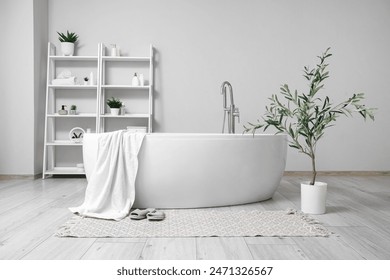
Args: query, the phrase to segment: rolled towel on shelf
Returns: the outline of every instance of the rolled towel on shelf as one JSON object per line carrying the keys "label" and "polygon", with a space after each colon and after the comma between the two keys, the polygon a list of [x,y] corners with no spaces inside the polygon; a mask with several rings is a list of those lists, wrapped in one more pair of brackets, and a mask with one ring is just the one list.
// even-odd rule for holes
{"label": "rolled towel on shelf", "polygon": [[76,83],[76,77],[69,77],[69,78],[53,79],[52,81],[52,85],[75,85]]}

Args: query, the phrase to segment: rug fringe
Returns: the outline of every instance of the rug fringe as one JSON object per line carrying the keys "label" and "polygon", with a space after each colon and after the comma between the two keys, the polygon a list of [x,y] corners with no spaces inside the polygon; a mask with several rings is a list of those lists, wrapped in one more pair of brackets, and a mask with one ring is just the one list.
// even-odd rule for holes
{"label": "rug fringe", "polygon": [[58,237],[68,237],[72,236],[72,228],[84,217],[78,216],[74,216],[63,225],[58,228],[56,233],[55,236]]}
{"label": "rug fringe", "polygon": [[329,231],[323,227],[321,223],[317,220],[311,217],[307,214],[302,212],[295,209],[290,208],[286,210],[286,214],[289,215],[296,215],[302,220],[314,226],[317,231],[318,229],[319,235],[317,236],[329,237],[334,232]]}

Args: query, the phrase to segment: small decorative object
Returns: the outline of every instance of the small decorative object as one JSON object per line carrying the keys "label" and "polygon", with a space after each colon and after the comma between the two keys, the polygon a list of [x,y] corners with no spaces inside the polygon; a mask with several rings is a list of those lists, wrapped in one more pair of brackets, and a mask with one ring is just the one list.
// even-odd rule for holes
{"label": "small decorative object", "polygon": [[90,85],[94,85],[95,83],[93,71],[92,73],[91,71],[89,81]]}
{"label": "small decorative object", "polygon": [[58,114],[61,115],[68,115],[67,105],[66,107],[66,105],[62,105],[61,108],[62,109],[58,111]]}
{"label": "small decorative object", "polygon": [[290,137],[289,142],[289,146],[308,156],[311,160],[312,168],[312,180],[301,184],[301,208],[303,212],[311,214],[323,214],[326,210],[325,206],[326,200],[327,184],[316,181],[316,151],[317,143],[323,136],[326,128],[333,126],[337,118],[342,115],[350,116],[354,113],[358,113],[365,119],[369,118],[374,120],[374,109],[367,107],[361,103],[364,99],[364,93],[353,94],[349,99],[337,105],[333,105],[330,101],[329,97],[322,98],[318,96],[318,92],[324,87],[323,81],[329,77],[326,60],[330,55],[329,48],[319,57],[320,61],[314,69],[304,68],[304,76],[309,83],[309,92],[299,94],[297,90],[292,93],[286,83],[280,89],[281,98],[274,94],[270,98],[271,104],[266,107],[266,112],[262,122],[255,124],[249,123],[250,127],[244,127],[246,132],[252,131],[254,134],[257,129],[262,128],[265,130],[270,126],[275,127],[279,133],[285,133]]}
{"label": "small decorative object", "polygon": [[87,128],[86,133],[92,133],[91,128]]}
{"label": "small decorative object", "polygon": [[89,78],[88,77],[84,77],[84,85],[88,85],[89,83],[88,84]]}
{"label": "small decorative object", "polygon": [[144,86],[145,85],[144,80],[144,75],[141,73],[139,76],[140,86]]}
{"label": "small decorative object", "polygon": [[110,98],[112,99],[107,99],[107,105],[110,107],[111,115],[119,115],[120,108],[121,108],[123,104],[122,103],[120,100],[113,97]]}
{"label": "small decorative object", "polygon": [[138,78],[137,73],[134,73],[134,75],[132,79],[132,86],[136,86],[135,87],[140,85],[140,82]]}
{"label": "small decorative object", "polygon": [[75,115],[78,113],[76,112],[77,106],[75,105],[71,105],[69,113],[71,115]]}
{"label": "small decorative object", "polygon": [[69,138],[72,142],[77,143],[79,143],[83,141],[83,137],[85,133],[85,132],[82,128],[78,127],[74,127],[76,128],[72,128],[69,133]]}
{"label": "small decorative object", "polygon": [[63,33],[57,32],[57,33],[59,36],[59,38],[58,38],[61,43],[61,49],[64,56],[73,56],[74,52],[74,46],[78,39],[78,35],[73,32],[69,33],[69,31],[67,31],[66,35]]}
{"label": "small decorative object", "polygon": [[117,51],[116,44],[111,44],[111,55],[112,57],[116,57],[117,55]]}
{"label": "small decorative object", "polygon": [[122,102],[122,105],[120,109],[120,113],[121,115],[125,115],[126,113],[126,109],[124,104]]}

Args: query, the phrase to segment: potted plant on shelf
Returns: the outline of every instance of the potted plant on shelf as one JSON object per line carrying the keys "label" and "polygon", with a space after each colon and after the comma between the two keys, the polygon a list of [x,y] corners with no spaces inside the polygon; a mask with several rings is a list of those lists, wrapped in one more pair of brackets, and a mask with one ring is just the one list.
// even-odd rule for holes
{"label": "potted plant on shelf", "polygon": [[76,112],[77,106],[75,105],[71,105],[69,114],[71,115],[75,115],[78,113]]}
{"label": "potted plant on shelf", "polygon": [[301,183],[301,210],[306,213],[313,214],[323,214],[326,210],[325,206],[326,202],[327,184],[325,183],[316,181],[317,172],[316,167],[316,149],[318,141],[323,137],[326,129],[335,125],[336,118],[342,115],[351,117],[353,113],[358,113],[365,119],[369,118],[374,120],[374,108],[367,108],[362,102],[364,99],[364,93],[354,94],[345,101],[335,105],[332,104],[329,97],[322,98],[318,96],[319,91],[324,87],[323,81],[329,77],[326,61],[331,55],[328,48],[322,55],[318,57],[320,61],[315,68],[311,69],[304,67],[304,76],[309,83],[309,93],[299,93],[296,89],[293,93],[285,83],[280,89],[280,97],[274,94],[269,98],[271,102],[269,106],[266,106],[266,112],[261,122],[259,119],[256,124],[249,123],[249,125],[244,127],[244,132],[254,132],[262,127],[264,131],[271,126],[277,129],[277,133],[284,133],[289,136],[288,145],[311,158],[312,174],[310,181]]}
{"label": "potted plant on shelf", "polygon": [[73,32],[70,33],[68,30],[66,34],[58,32],[57,33],[59,36],[59,40],[61,43],[61,50],[64,56],[73,56],[74,52],[74,46],[78,39],[78,35]]}
{"label": "potted plant on shelf", "polygon": [[113,97],[110,98],[112,99],[107,99],[107,105],[110,107],[111,115],[119,115],[120,108],[122,107],[122,102],[120,100]]}

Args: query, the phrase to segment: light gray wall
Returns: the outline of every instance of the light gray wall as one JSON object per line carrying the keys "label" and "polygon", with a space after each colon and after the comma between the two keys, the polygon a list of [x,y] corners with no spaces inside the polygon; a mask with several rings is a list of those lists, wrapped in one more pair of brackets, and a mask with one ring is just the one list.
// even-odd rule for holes
{"label": "light gray wall", "polygon": [[30,175],[34,173],[34,96],[33,25],[33,1],[29,0],[2,0],[0,5],[0,25],[2,28],[2,36],[4,39],[0,51],[1,60],[0,75],[0,102],[1,106],[0,115],[0,174],[11,174]]}
{"label": "light gray wall", "polygon": [[[327,81],[324,93],[331,96],[336,102],[345,99],[355,92],[365,92],[367,96],[366,104],[378,108],[376,123],[366,122],[359,118],[340,119],[336,127],[330,129],[318,149],[318,170],[390,170],[390,145],[389,136],[390,122],[388,81],[390,60],[390,2],[385,0],[313,1],[270,0],[266,1],[250,0],[239,1],[229,0],[168,0],[164,1],[154,0],[81,1],[75,0],[64,1],[52,0],[49,4],[49,39],[58,45],[56,31],[73,30],[81,36],[77,54],[95,54],[97,43],[117,43],[125,53],[132,55],[146,55],[149,43],[153,44],[157,50],[155,118],[155,132],[220,132],[222,123],[222,97],[219,92],[221,83],[226,79],[234,86],[235,100],[241,111],[241,124],[256,120],[263,112],[269,96],[277,92],[281,83],[288,83],[292,89],[307,90],[302,74],[303,66],[316,64],[315,57],[330,46],[334,55],[330,61],[331,78]],[[291,149],[288,154],[287,170],[306,170],[310,168],[308,159]]]}
{"label": "light gray wall", "polygon": [[40,173],[42,169],[42,160],[43,142],[46,66],[48,31],[48,5],[47,0],[6,0],[0,2],[0,25],[2,29],[3,43],[0,52],[2,65],[0,69],[0,103],[2,108],[0,112],[0,175],[31,175]]}
{"label": "light gray wall", "polygon": [[[314,57],[330,46],[334,55],[330,62],[331,77],[328,81],[324,92],[338,102],[354,92],[366,92],[367,104],[378,108],[376,123],[365,122],[358,118],[339,120],[337,126],[329,130],[318,150],[318,170],[390,170],[390,145],[389,139],[390,119],[390,95],[387,88],[390,41],[390,2],[385,0],[306,1],[204,0],[147,0],[143,1],[125,0],[110,1],[106,0],[61,1],[51,0],[49,4],[49,40],[58,45],[56,31],[72,30],[80,35],[78,54],[96,54],[97,43],[117,43],[128,55],[146,55],[149,43],[154,44],[157,50],[155,118],[155,131],[160,132],[220,132],[222,121],[222,98],[219,93],[220,84],[225,80],[230,81],[234,88],[236,104],[241,108],[241,123],[256,120],[263,112],[269,96],[278,92],[279,84],[288,83],[292,89],[306,90],[306,85],[301,76],[303,66],[316,63]],[[45,4],[34,6],[38,0],[2,0],[0,6],[0,20],[6,44],[1,44],[0,93],[0,104],[7,104],[0,111],[0,174],[33,174],[40,170],[40,135],[43,128],[41,121],[43,106],[41,93],[37,93],[44,83],[37,73],[42,66],[34,66],[34,61],[44,63],[39,50],[45,43],[44,20],[35,20],[44,14]],[[310,167],[307,159],[291,149],[288,155],[287,170],[306,170]],[[33,40],[33,33],[40,37],[39,42]],[[12,115],[15,110],[20,114],[17,118]]]}

